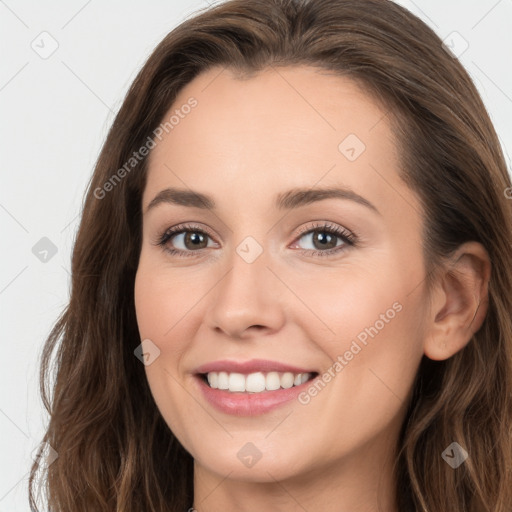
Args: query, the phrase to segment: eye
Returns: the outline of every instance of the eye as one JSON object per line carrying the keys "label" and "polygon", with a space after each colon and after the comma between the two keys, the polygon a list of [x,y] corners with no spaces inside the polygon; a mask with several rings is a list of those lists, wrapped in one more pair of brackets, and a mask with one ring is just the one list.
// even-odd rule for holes
{"label": "eye", "polygon": [[[346,250],[347,246],[351,247],[356,245],[356,239],[355,235],[341,227],[327,223],[311,226],[302,231],[301,236],[296,240],[307,239],[314,248],[301,251],[302,253],[317,256],[331,255]],[[294,245],[298,245],[296,241]]]}
{"label": "eye", "polygon": [[[347,230],[338,226],[327,223],[311,226],[302,230],[300,235],[292,245],[296,246],[298,241],[302,239],[309,239],[309,242],[313,244],[313,249],[304,249],[300,251],[303,254],[317,256],[331,255],[345,250],[349,247],[355,246],[357,239],[355,235]],[[214,238],[207,231],[198,226],[189,224],[185,225],[182,224],[168,229],[159,235],[154,244],[160,246],[171,255],[181,257],[196,256],[195,253],[212,246],[208,244],[208,239]],[[172,241],[172,247],[168,246]]]}
{"label": "eye", "polygon": [[[168,229],[157,238],[155,245],[161,246],[164,250],[173,255],[182,256],[194,256],[194,252],[197,252],[208,247],[208,238],[211,238],[211,235],[203,229],[194,225],[178,225],[178,226]],[[171,241],[173,246],[179,246],[171,248],[168,246]]]}

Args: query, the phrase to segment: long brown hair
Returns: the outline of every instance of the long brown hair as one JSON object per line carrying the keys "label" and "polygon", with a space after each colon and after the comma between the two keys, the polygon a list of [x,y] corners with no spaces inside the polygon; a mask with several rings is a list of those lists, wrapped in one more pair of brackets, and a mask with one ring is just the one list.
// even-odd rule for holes
{"label": "long brown hair", "polygon": [[[143,365],[133,354],[140,341],[134,306],[134,281],[141,245],[141,198],[146,178],[146,158],[126,172],[126,163],[152,136],[182,88],[199,73],[213,67],[228,68],[246,76],[270,66],[310,65],[352,78],[385,106],[399,141],[402,179],[420,196],[425,216],[423,237],[427,286],[431,285],[441,262],[465,241],[479,241],[488,252],[492,264],[487,317],[466,347],[444,362],[422,358],[396,452],[396,490],[400,512],[488,511],[509,512],[512,508],[512,203],[504,193],[512,185],[498,139],[478,92],[462,65],[445,49],[437,35],[409,11],[387,0],[231,0],[200,12],[171,31],[155,49],[132,84],[105,141],[88,188],[72,256],[72,283],[70,300],[44,345],[41,362],[40,386],[44,405],[51,416],[43,441],[58,452],[58,459],[43,470],[34,462],[30,477],[30,505],[35,511],[34,485],[42,481],[51,512],[100,512],[185,511],[193,503],[193,461],[164,422],[149,391]],[[465,463],[454,471],[440,455],[455,440],[470,454]],[[49,387],[52,367],[56,370],[51,397]]]}

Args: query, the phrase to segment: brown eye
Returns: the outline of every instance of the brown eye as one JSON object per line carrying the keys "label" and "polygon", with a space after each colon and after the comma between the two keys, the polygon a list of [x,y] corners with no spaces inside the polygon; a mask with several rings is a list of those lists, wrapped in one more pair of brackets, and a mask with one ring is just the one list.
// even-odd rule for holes
{"label": "brown eye", "polygon": [[193,225],[180,225],[169,229],[160,235],[154,244],[160,246],[167,252],[173,255],[182,256],[194,256],[202,250],[210,247],[208,241],[213,239],[211,235],[202,229]]}
{"label": "brown eye", "polygon": [[329,249],[333,248],[337,246],[337,240],[338,236],[332,234],[326,231],[311,231],[313,245],[315,246],[315,249]]}
{"label": "brown eye", "polygon": [[348,246],[354,246],[356,238],[352,233],[340,227],[326,224],[313,226],[308,231],[303,231],[301,235],[297,240],[294,245],[299,245],[300,239],[306,239],[312,247],[302,247],[305,253],[309,253],[315,255],[328,255],[340,252]]}
{"label": "brown eye", "polygon": [[169,244],[172,240],[172,246],[174,249],[186,251],[192,251],[207,248],[209,235],[199,230],[182,230],[172,234],[165,243]]}
{"label": "brown eye", "polygon": [[[184,231],[185,235],[182,242],[186,249],[193,250],[206,248],[208,244],[207,238],[209,236],[201,232],[195,231]],[[172,237],[172,239],[176,238],[182,234],[179,234]]]}

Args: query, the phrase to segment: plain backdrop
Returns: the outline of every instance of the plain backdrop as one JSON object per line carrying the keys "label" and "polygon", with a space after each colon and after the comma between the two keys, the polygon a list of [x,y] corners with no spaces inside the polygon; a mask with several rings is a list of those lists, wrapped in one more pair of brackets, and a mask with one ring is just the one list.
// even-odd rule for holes
{"label": "plain backdrop", "polygon": [[[132,80],[157,43],[176,25],[197,10],[208,6],[206,0],[99,1],[95,0],[49,0],[45,2],[0,0],[0,38],[2,50],[0,73],[1,166],[0,221],[4,249],[0,274],[0,297],[2,336],[0,415],[0,512],[28,512],[27,489],[28,472],[33,450],[40,444],[47,418],[40,399],[38,365],[43,342],[69,298],[71,248],[79,219],[80,206],[97,157],[110,125]],[[421,18],[453,47],[474,80],[493,119],[510,167],[509,155],[512,151],[512,0],[495,0],[403,0],[399,2]]]}

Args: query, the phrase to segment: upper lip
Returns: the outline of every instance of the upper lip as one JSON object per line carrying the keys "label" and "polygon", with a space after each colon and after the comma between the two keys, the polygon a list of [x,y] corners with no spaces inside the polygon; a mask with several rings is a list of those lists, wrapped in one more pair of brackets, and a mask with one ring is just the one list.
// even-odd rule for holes
{"label": "upper lip", "polygon": [[235,373],[248,374],[258,372],[269,372],[273,371],[278,372],[290,372],[295,374],[304,373],[313,373],[314,370],[306,369],[275,361],[260,359],[254,359],[245,361],[219,360],[204,364],[195,369],[195,373],[204,374],[211,372],[218,372],[223,371],[229,373]]}

